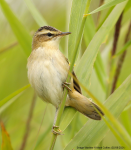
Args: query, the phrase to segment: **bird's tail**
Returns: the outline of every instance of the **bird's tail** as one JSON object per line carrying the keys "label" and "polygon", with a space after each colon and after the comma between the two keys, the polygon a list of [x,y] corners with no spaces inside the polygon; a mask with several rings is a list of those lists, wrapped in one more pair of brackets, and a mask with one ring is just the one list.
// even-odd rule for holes
{"label": "bird's tail", "polygon": [[[68,106],[74,107],[76,110],[88,117],[95,120],[101,120],[101,115],[103,116],[104,114],[100,108],[94,103],[89,99],[82,95],[76,91],[73,91],[73,93],[70,92],[69,96],[70,98],[68,101]],[[99,110],[99,114],[98,112]]]}

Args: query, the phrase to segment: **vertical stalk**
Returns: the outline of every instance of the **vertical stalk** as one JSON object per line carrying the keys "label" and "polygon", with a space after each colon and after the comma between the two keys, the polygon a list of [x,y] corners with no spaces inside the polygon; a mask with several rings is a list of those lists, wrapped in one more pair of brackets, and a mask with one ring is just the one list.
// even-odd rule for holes
{"label": "vertical stalk", "polygon": [[21,145],[20,150],[24,150],[26,145],[29,134],[30,130],[31,119],[32,119],[34,109],[36,100],[37,97],[35,93],[34,94],[34,95],[32,99],[32,102],[30,108],[28,117],[26,125],[26,129],[25,134],[23,138],[22,144]]}
{"label": "vertical stalk", "polygon": [[[79,33],[77,38],[75,47],[74,52],[73,59],[72,59],[69,71],[70,74],[72,72],[73,68],[76,58],[79,45],[80,41],[81,40],[84,27],[86,19],[87,16],[84,15],[83,18],[80,28]],[[61,117],[63,113],[64,108],[66,100],[66,99],[68,92],[66,88],[64,88],[63,97],[63,99],[60,105],[58,110],[58,114],[55,126],[59,126],[60,125]],[[53,150],[57,137],[57,134],[53,134],[51,143],[50,150]],[[84,14],[85,14],[89,13],[88,12],[91,0],[87,0],[86,8],[85,9]],[[69,73],[66,81],[68,84],[70,81],[70,77]]]}
{"label": "vertical stalk", "polygon": [[111,55],[112,56],[115,54],[117,46],[119,36],[120,32],[121,23],[123,14],[123,11],[119,18],[116,24],[115,29],[114,37],[113,46],[112,50]]}
{"label": "vertical stalk", "polygon": [[46,106],[44,110],[44,112],[41,123],[36,136],[35,139],[35,140],[32,150],[36,150],[38,145],[41,143],[42,139],[44,139],[44,138],[47,134],[51,128],[49,125],[49,127],[46,131],[42,136],[42,138],[39,138],[41,139],[37,141],[39,135],[42,125],[45,115],[47,108],[48,104],[46,104]]}
{"label": "vertical stalk", "polygon": [[[116,87],[116,84],[121,71],[122,66],[126,55],[126,51],[124,51],[122,55],[120,57],[118,61],[117,67],[115,73],[114,79],[112,87],[111,93],[113,93]],[[131,31],[131,22],[130,22],[127,32],[125,39],[125,43],[129,42],[128,41],[129,35]]]}
{"label": "vertical stalk", "polygon": [[[113,44],[111,52],[111,55],[109,63],[109,80],[111,80],[113,76],[112,73],[113,66],[114,62],[114,60],[112,59],[116,52],[117,45],[120,32],[121,27],[121,23],[123,14],[123,11],[119,18],[116,24],[115,28],[114,37]],[[108,87],[107,94],[107,98],[111,93],[111,88],[112,88],[110,84],[110,82]]]}

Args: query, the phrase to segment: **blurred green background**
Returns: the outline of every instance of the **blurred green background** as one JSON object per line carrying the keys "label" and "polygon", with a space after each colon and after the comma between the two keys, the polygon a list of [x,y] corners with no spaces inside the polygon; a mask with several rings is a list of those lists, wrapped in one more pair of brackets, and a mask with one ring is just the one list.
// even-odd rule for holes
{"label": "blurred green background", "polygon": [[[0,10],[0,76],[0,100],[2,100],[9,95],[28,84],[29,84],[27,76],[27,70],[26,66],[27,62],[27,57],[18,43],[16,38],[12,31],[12,30],[1,9]],[[5,104],[0,108],[0,120],[4,123],[5,127],[10,136],[12,146],[14,150],[18,150],[21,147],[26,130],[26,125],[32,101],[34,90],[30,87],[24,91],[13,98]],[[30,124],[30,128],[28,137],[27,142],[25,146],[25,150],[34,149],[36,145],[36,149],[41,150],[48,149],[51,141],[52,134],[51,130],[53,123],[55,112],[55,108],[51,104],[47,104],[41,100],[37,97]],[[72,2],[71,0],[43,0],[32,0],[32,2],[49,25],[54,27],[62,31],[69,31],[69,26],[70,14]],[[35,21],[26,5],[25,1],[21,0],[8,0],[6,1],[17,17],[23,24],[32,36],[36,30],[40,27]],[[61,150],[81,128],[85,123],[89,119],[84,116],[78,113],[77,113],[68,128],[64,131],[64,135],[58,137],[55,147],[55,150]],[[113,28],[110,33],[103,42],[100,48],[100,52],[106,73],[105,80],[107,87],[111,86],[112,81],[113,79],[114,71],[117,65],[118,57],[114,60],[114,64],[112,72],[113,75],[109,78],[109,54],[112,48],[113,42],[113,37],[115,28]],[[98,77],[95,70],[93,69],[91,77],[91,82],[90,91],[102,102],[104,102],[107,96],[107,89],[103,90]],[[130,20],[131,8],[130,6],[125,12],[123,16],[120,34],[117,46],[117,52],[123,47],[125,38]],[[131,73],[131,66],[130,68],[131,60],[131,46],[128,46],[127,52],[117,84],[117,88]],[[90,21],[93,21],[94,27],[92,26],[89,28],[95,28],[94,35],[98,28],[105,19],[113,7],[106,9],[100,13],[96,13],[91,16]],[[131,107],[130,107],[122,113],[119,119],[130,135],[131,135]],[[100,144],[104,146],[118,146],[120,145],[110,130],[104,138]],[[88,33],[84,33],[84,37],[82,41],[81,51],[81,55],[88,45],[88,44],[92,38],[92,36],[88,38]],[[68,37],[62,39],[60,44],[62,52],[67,56],[67,43]],[[90,12],[100,6],[101,0],[92,0],[90,8]],[[2,137],[0,132],[0,146],[2,143]],[[85,25],[90,24],[87,21]],[[98,19],[98,14],[100,16]],[[91,34],[89,32],[89,37]]]}

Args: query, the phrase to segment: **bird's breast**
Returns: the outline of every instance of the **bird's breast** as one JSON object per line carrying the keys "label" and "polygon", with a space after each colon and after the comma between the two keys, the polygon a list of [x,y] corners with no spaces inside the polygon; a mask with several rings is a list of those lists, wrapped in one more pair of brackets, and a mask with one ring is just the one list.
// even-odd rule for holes
{"label": "bird's breast", "polygon": [[31,85],[35,90],[40,97],[44,100],[50,103],[51,103],[57,107],[62,99],[63,92],[62,83],[65,82],[67,77],[69,66],[65,58],[64,58],[62,53],[58,50],[53,50],[55,51],[38,48],[37,50],[33,51],[28,59],[28,63],[27,65],[28,71],[28,75],[29,81]]}

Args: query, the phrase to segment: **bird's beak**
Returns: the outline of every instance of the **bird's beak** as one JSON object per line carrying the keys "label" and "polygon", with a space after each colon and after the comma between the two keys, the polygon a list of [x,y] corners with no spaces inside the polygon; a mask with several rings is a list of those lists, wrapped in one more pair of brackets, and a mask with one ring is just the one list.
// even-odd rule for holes
{"label": "bird's beak", "polygon": [[71,32],[62,32],[58,35],[63,36],[67,35],[72,33]]}

